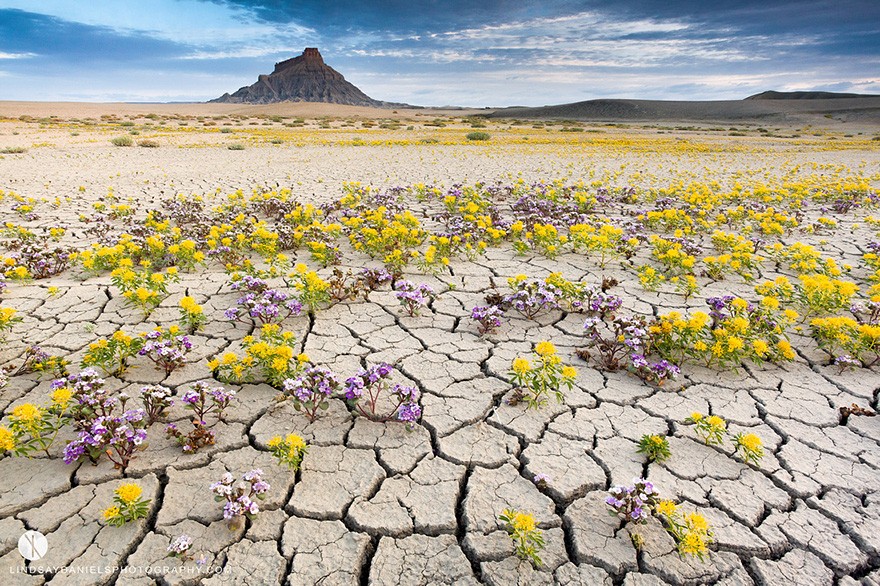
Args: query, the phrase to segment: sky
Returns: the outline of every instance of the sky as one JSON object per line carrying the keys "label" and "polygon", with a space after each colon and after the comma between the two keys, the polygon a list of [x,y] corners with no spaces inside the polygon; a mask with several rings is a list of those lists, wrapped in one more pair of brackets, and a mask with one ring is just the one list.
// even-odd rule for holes
{"label": "sky", "polygon": [[880,94],[880,0],[617,0],[612,2],[560,0],[448,0],[323,1],[231,0],[0,0],[0,100],[165,102],[209,100],[255,82],[259,74],[272,72],[275,62],[299,55],[305,47],[319,47],[325,62],[374,99],[428,106],[452,105],[482,107],[556,104],[603,98],[694,100],[740,99],[763,90],[817,90]]}

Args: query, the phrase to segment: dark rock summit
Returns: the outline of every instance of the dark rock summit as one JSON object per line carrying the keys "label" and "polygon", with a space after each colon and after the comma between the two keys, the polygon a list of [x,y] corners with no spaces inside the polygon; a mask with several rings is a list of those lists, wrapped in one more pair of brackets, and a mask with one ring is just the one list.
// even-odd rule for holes
{"label": "dark rock summit", "polygon": [[268,104],[282,102],[317,102],[376,107],[400,106],[372,99],[348,81],[338,72],[326,64],[317,48],[306,48],[300,56],[276,63],[274,71],[268,75],[259,75],[257,82],[252,85],[243,87],[232,94],[227,93],[211,102],[222,103]]}

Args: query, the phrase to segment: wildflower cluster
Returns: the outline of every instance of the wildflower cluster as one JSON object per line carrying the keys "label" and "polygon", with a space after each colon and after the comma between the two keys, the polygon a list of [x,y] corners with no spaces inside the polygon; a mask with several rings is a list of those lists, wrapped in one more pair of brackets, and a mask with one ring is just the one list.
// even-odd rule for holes
{"label": "wildflower cluster", "polygon": [[659,501],[659,495],[652,482],[642,479],[633,479],[632,486],[616,486],[611,489],[605,501],[612,511],[611,515],[622,516],[625,522],[645,523],[650,516],[653,509]]}
{"label": "wildflower cluster", "polygon": [[317,417],[319,411],[326,410],[329,406],[329,399],[340,386],[338,379],[329,369],[319,366],[313,366],[307,368],[295,378],[286,379],[282,386],[285,395],[293,399],[295,409],[304,413],[310,422],[314,422]]}
{"label": "wildflower cluster", "polygon": [[280,436],[275,436],[268,441],[267,445],[270,451],[278,460],[282,464],[286,465],[294,472],[298,470],[307,451],[307,446],[305,440],[300,436],[293,434],[289,434],[283,438]]}
{"label": "wildflower cluster", "polygon": [[713,541],[713,534],[705,517],[697,512],[683,513],[673,501],[659,501],[654,508],[655,513],[663,520],[665,526],[674,539],[679,553],[682,557],[689,555],[696,557],[704,562],[708,552],[708,547]]}
{"label": "wildflower cluster", "polygon": [[263,471],[259,469],[254,469],[244,474],[237,484],[233,475],[229,472],[224,473],[220,480],[211,484],[210,488],[217,502],[225,502],[223,510],[223,518],[228,521],[231,529],[244,518],[253,519],[260,511],[258,504],[254,499],[263,500],[271,485],[262,479]]}
{"label": "wildflower cluster", "polygon": [[640,437],[638,453],[644,454],[649,462],[662,462],[669,458],[671,455],[668,439],[664,436],[656,434],[646,434]]}
{"label": "wildflower cluster", "polygon": [[422,283],[417,286],[410,281],[400,280],[395,284],[396,296],[407,313],[410,317],[417,316],[420,309],[428,304],[434,297],[434,291],[429,285]]}
{"label": "wildflower cluster", "polygon": [[106,375],[118,376],[124,373],[128,366],[128,360],[141,351],[145,338],[126,334],[123,330],[118,330],[109,338],[102,338],[90,344],[81,362],[82,367],[100,367]]}
{"label": "wildflower cluster", "polygon": [[157,329],[142,335],[143,343],[137,355],[145,356],[155,364],[157,368],[164,370],[167,375],[186,364],[186,355],[192,348],[192,344],[186,335],[177,335],[179,330],[176,326],[172,326],[169,330]]}
{"label": "wildflower cluster", "polygon": [[354,300],[361,296],[365,301],[370,292],[377,290],[386,283],[390,283],[393,279],[392,275],[385,269],[363,269],[354,276],[350,270],[344,273],[338,268],[334,268],[331,278],[328,282],[328,293],[333,303],[348,300]]}
{"label": "wildflower cluster", "polygon": [[92,462],[97,462],[98,458],[105,453],[114,464],[114,467],[124,470],[128,465],[135,452],[146,447],[143,442],[147,439],[145,411],[141,409],[129,409],[118,415],[101,415],[92,420],[89,427],[79,432],[78,438],[67,445],[64,451],[64,461],[68,464],[77,462],[87,455]]}
{"label": "wildflower cluster", "polygon": [[37,346],[29,346],[25,348],[22,357],[22,363],[16,368],[9,368],[9,375],[16,376],[31,373],[48,374],[52,376],[59,377],[68,376],[67,368],[69,361],[62,357],[50,354]]}
{"label": "wildflower cluster", "polygon": [[314,312],[323,305],[330,301],[329,289],[331,284],[324,280],[314,271],[309,270],[305,264],[300,263],[295,266],[293,271],[287,275],[291,285],[297,292],[298,299],[302,306],[308,307],[310,312]]}
{"label": "wildflower cluster", "polygon": [[190,296],[185,296],[179,301],[180,323],[190,335],[200,330],[208,321],[204,313],[202,306],[198,304],[194,298]]}
{"label": "wildflower cluster", "polygon": [[173,404],[172,393],[170,389],[160,385],[148,385],[141,388],[141,399],[144,409],[147,421],[147,427],[166,416],[167,411]]}
{"label": "wildflower cluster", "polygon": [[626,523],[645,523],[654,514],[663,521],[666,530],[674,537],[680,556],[692,555],[703,561],[708,552],[708,546],[712,541],[712,533],[705,517],[697,513],[682,514],[677,504],[669,500],[661,499],[658,491],[650,481],[640,478],[632,480],[632,486],[617,486],[611,489],[606,501],[612,515],[623,518]]}
{"label": "wildflower cluster", "polygon": [[513,542],[516,555],[521,559],[530,561],[536,568],[543,565],[540,555],[545,546],[543,532],[537,528],[536,520],[532,514],[526,513],[511,509],[504,509],[499,516],[499,520]]}
{"label": "wildflower cluster", "polygon": [[[726,420],[716,415],[706,416],[698,412],[694,412],[684,421],[695,425],[695,431],[704,441],[708,445],[720,445],[724,443],[724,438],[728,433]],[[757,435],[750,433],[740,433],[733,437],[734,454],[739,454],[744,461],[758,466],[764,454],[762,441]]]}
{"label": "wildflower cluster", "polygon": [[11,267],[6,270],[6,276],[14,280],[35,279],[44,279],[62,273],[69,267],[71,260],[76,258],[75,248],[54,245],[48,242],[48,234],[40,239],[35,238],[22,243],[18,250],[5,259],[6,266]]}
{"label": "wildflower cluster", "polygon": [[481,336],[493,333],[501,324],[501,318],[504,314],[503,310],[497,306],[493,305],[487,306],[477,306],[472,309],[470,317],[478,323],[478,330]]}
{"label": "wildflower cluster", "polygon": [[700,248],[684,238],[666,239],[655,234],[649,238],[653,248],[652,255],[664,267],[664,273],[668,276],[684,275],[693,273],[696,261],[695,254],[700,252]]}
{"label": "wildflower cluster", "polygon": [[776,243],[768,247],[767,251],[776,259],[787,264],[790,269],[801,275],[821,274],[831,277],[836,277],[841,275],[843,271],[832,258],[822,259],[821,253],[813,247],[799,242],[795,242],[788,246]]}
{"label": "wildflower cluster", "polygon": [[[185,392],[181,398],[181,403],[193,413],[191,421],[193,429],[186,434],[180,431],[177,425],[172,423],[167,425],[165,430],[167,437],[174,437],[185,453],[195,453],[202,447],[215,444],[215,435],[212,429],[218,422],[223,421],[223,413],[235,396],[235,391],[227,390],[220,386],[211,387],[207,382],[198,382],[193,384],[191,389]],[[214,420],[209,423],[209,417]]]}
{"label": "wildflower cluster", "polygon": [[639,244],[639,239],[632,237],[627,239],[623,229],[608,223],[602,223],[598,228],[589,224],[578,224],[571,226],[569,235],[574,252],[585,250],[598,258],[597,264],[603,269],[610,260],[621,257],[628,258],[633,255],[634,247]]}
{"label": "wildflower cluster", "polygon": [[387,270],[398,276],[414,256],[417,248],[423,243],[427,236],[418,219],[409,211],[395,213],[386,206],[382,205],[374,209],[363,209],[360,214],[347,216],[340,220],[354,249],[363,252],[384,263]]}
{"label": "wildflower cluster", "polygon": [[138,308],[147,316],[168,296],[168,284],[178,280],[178,271],[176,267],[169,267],[163,272],[154,272],[147,269],[136,271],[129,267],[123,266],[112,271],[111,276],[111,282],[122,291],[124,297],[129,304]]}
{"label": "wildflower cluster", "polygon": [[536,357],[531,362],[528,358],[518,357],[513,360],[509,374],[516,389],[515,402],[521,399],[526,402],[528,408],[537,408],[547,403],[548,397],[554,395],[559,403],[563,402],[564,395],[562,387],[571,390],[578,372],[574,367],[562,364],[561,358],[557,354],[555,346],[550,341],[542,341],[536,344],[534,352]]}
{"label": "wildflower cluster", "polygon": [[243,338],[244,355],[240,358],[233,352],[227,352],[209,361],[208,367],[224,381],[235,382],[253,379],[256,374],[261,374],[272,387],[281,388],[285,380],[296,377],[309,359],[305,353],[297,354],[292,345],[295,338],[294,333],[283,331],[278,324],[265,324],[260,328],[258,337],[250,336]]}
{"label": "wildflower cluster", "polygon": [[731,233],[726,233],[720,230],[716,230],[711,237],[713,243],[722,253],[716,256],[707,256],[702,259],[705,275],[714,280],[722,280],[727,273],[734,273],[739,275],[747,282],[754,280],[756,274],[759,270],[764,259],[754,253],[754,243],[739,234]]}
{"label": "wildflower cluster", "polygon": [[519,275],[508,280],[508,284],[513,292],[503,297],[501,301],[501,308],[511,308],[519,312],[528,319],[534,319],[542,313],[554,310],[559,308],[559,302],[562,294],[559,289],[540,280],[528,280],[525,275]]}
{"label": "wildflower cluster", "polygon": [[9,417],[9,429],[3,428],[4,444],[4,450],[13,451],[16,455],[28,457],[35,452],[43,452],[46,456],[50,456],[49,450],[62,427],[70,421],[68,411],[73,394],[67,390],[56,389],[51,396],[51,403],[46,406],[38,406],[31,403],[21,404],[13,408]]}
{"label": "wildflower cluster", "polygon": [[770,297],[766,298],[759,304],[752,304],[744,299],[732,296],[709,298],[707,302],[711,309],[710,313],[698,311],[689,315],[673,312],[660,316],[656,322],[649,327],[653,350],[663,357],[679,364],[690,358],[701,361],[708,365],[736,365],[748,358],[756,362],[768,361],[793,360],[795,354],[785,334],[786,329],[797,317],[797,313],[791,310],[779,312],[777,299]]}
{"label": "wildflower cluster", "polygon": [[114,492],[113,505],[103,511],[103,518],[110,526],[119,527],[128,522],[147,517],[149,510],[151,499],[142,499],[142,490],[140,486],[134,483],[127,483],[118,487]]}
{"label": "wildflower cluster", "polygon": [[302,310],[302,302],[279,290],[271,289],[266,281],[249,275],[245,275],[232,282],[232,288],[244,292],[243,296],[238,299],[235,307],[227,309],[224,314],[227,319],[260,325],[270,323],[280,323],[292,315],[299,315]]}
{"label": "wildflower cluster", "polygon": [[684,422],[694,424],[696,433],[703,439],[706,445],[722,445],[724,436],[727,432],[727,425],[725,420],[717,415],[705,416],[698,412],[693,412]]}
{"label": "wildflower cluster", "polygon": [[858,286],[854,283],[833,278],[821,273],[799,275],[799,283],[793,284],[785,277],[779,277],[774,281],[768,281],[756,287],[756,292],[762,295],[775,297],[786,303],[791,303],[802,309],[805,317],[812,315],[827,315],[849,307],[852,298],[858,290]]}
{"label": "wildflower cluster", "polygon": [[70,404],[69,415],[78,437],[66,446],[63,454],[65,463],[74,463],[86,456],[95,464],[102,455],[107,455],[117,468],[125,469],[135,453],[145,447],[147,418],[145,409],[125,409],[129,398],[124,392],[111,397],[104,388],[105,382],[94,369],[88,368],[78,373],[52,382],[53,401]]}
{"label": "wildflower cluster", "polygon": [[[413,426],[421,415],[421,408],[418,404],[420,393],[416,388],[397,384],[391,385],[389,379],[394,370],[391,365],[384,363],[358,371],[356,375],[346,379],[345,390],[345,397],[349,405],[355,408],[358,413],[371,420],[381,422],[395,420],[406,423],[408,427]],[[386,391],[389,395],[380,401]]]}
{"label": "wildflower cluster", "polygon": [[872,323],[860,323],[854,319],[843,316],[836,317],[816,318],[810,322],[811,333],[821,348],[829,352],[834,358],[834,363],[843,369],[850,366],[862,366],[869,368],[880,362],[880,324]]}
{"label": "wildflower cluster", "polygon": [[22,321],[21,317],[16,315],[16,309],[5,307],[0,307],[0,340],[2,340],[4,332],[10,330],[13,326],[15,324]]}
{"label": "wildflower cluster", "polygon": [[192,538],[185,534],[181,534],[171,541],[167,548],[168,555],[184,561],[191,559],[191,556],[188,552],[193,543]]}
{"label": "wildflower cluster", "polygon": [[[578,355],[585,360],[595,358],[601,368],[612,371],[625,368],[643,380],[652,384],[660,385],[669,380],[674,380],[680,373],[679,367],[664,359],[655,362],[648,359],[651,351],[651,339],[648,334],[648,323],[646,318],[635,316],[616,316],[610,311],[602,309],[586,319],[584,325],[588,339],[587,348],[578,350]],[[593,357],[590,350],[597,351],[597,356]]]}

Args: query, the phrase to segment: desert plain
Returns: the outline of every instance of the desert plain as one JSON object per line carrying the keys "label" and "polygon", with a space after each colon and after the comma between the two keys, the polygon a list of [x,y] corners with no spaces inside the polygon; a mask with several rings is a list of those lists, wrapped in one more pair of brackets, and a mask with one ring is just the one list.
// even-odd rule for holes
{"label": "desert plain", "polygon": [[[11,584],[476,584],[735,585],[880,584],[880,495],[879,338],[850,363],[834,363],[849,341],[819,340],[812,320],[833,317],[872,319],[850,309],[876,295],[880,230],[880,126],[824,116],[786,121],[597,121],[484,118],[481,110],[381,110],[328,105],[52,104],[0,102],[0,206],[6,277],[0,307],[16,311],[0,347],[7,380],[0,392],[4,426],[12,427],[16,407],[32,403],[47,412],[60,374],[21,367],[29,347],[66,361],[69,374],[79,373],[90,350],[121,331],[130,337],[179,324],[181,298],[193,298],[207,320],[188,336],[192,348],[170,373],[135,353],[122,373],[99,371],[109,396],[128,395],[128,407],[138,407],[143,386],[162,385],[175,399],[122,470],[106,457],[64,463],[64,450],[80,432],[68,422],[45,453],[0,456],[0,582]],[[859,288],[844,299],[817,301],[802,289],[773,296],[798,315],[778,333],[791,347],[772,361],[754,344],[730,360],[700,359],[690,346],[674,380],[641,380],[626,365],[604,366],[584,327],[590,308],[561,302],[528,316],[508,302],[495,331],[481,333],[471,311],[514,292],[517,274],[537,283],[555,275],[623,300],[616,312],[661,325],[663,315],[710,312],[706,299],[733,296],[765,308],[755,286],[784,277],[797,286],[804,274],[845,281]],[[419,415],[413,425],[369,420],[336,391],[312,423],[259,368],[236,380],[216,364],[231,352],[241,358],[261,325],[227,317],[243,293],[231,286],[248,270],[294,298],[304,292],[288,274],[299,263],[329,283],[335,271],[392,268],[396,278],[352,299],[325,299],[278,322],[306,364],[329,368],[343,382],[365,367],[391,363],[393,382],[416,389]],[[655,514],[638,523],[610,513],[608,491],[644,478],[685,515],[696,512],[708,522],[703,558],[685,553],[669,522]],[[578,373],[562,397],[530,410],[513,385],[512,361],[519,356],[541,364],[534,350],[544,340]],[[210,444],[188,454],[164,430],[171,421],[184,430],[192,417],[181,398],[200,380],[236,392]],[[163,272],[178,265],[168,247],[190,239],[205,260],[181,269],[149,312],[136,306],[110,274],[134,257],[131,270]],[[258,467],[270,486],[254,517],[231,528],[209,487],[228,472],[237,478]],[[507,508],[531,515],[545,542],[538,565],[519,557],[499,515]],[[132,481],[142,488],[148,514],[117,527],[103,519],[117,488]],[[39,279],[27,264],[27,243],[75,254],[67,267]],[[298,472],[272,457],[272,437],[296,433],[309,445]],[[384,236],[404,257],[395,261],[362,230],[369,220],[381,231],[408,212],[410,234]],[[430,301],[410,317],[393,289],[404,280],[432,287]],[[49,548],[39,560],[24,561],[17,544],[27,529],[45,534]],[[722,417],[727,427],[720,444],[704,441],[688,417]],[[670,455],[655,462],[638,452],[640,440],[653,434],[666,438]],[[574,237],[571,225],[620,227],[621,241]],[[733,441],[739,434],[760,437],[764,457],[745,460]],[[318,210],[313,233],[283,239],[309,224],[287,217],[311,204]],[[193,541],[187,560],[169,557],[168,544],[184,533]],[[133,244],[103,265],[83,261],[120,242]],[[716,258],[741,253],[745,241],[750,270]],[[310,237],[338,250],[330,262]],[[217,253],[226,234],[236,255]],[[686,260],[673,262],[653,236]],[[458,247],[437,240],[465,232]],[[649,283],[642,266],[664,278]]]}

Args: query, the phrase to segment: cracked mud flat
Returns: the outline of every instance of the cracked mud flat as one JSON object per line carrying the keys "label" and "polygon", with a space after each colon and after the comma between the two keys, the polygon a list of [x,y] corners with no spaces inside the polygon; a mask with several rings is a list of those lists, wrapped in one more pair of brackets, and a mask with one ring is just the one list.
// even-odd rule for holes
{"label": "cracked mud flat", "polygon": [[[700,304],[711,292],[751,293],[751,286],[733,278],[708,287],[686,303],[681,295],[643,292],[632,272],[600,268],[583,255],[517,256],[505,246],[474,262],[453,261],[450,272],[433,277],[408,272],[408,279],[431,284],[440,295],[416,318],[404,317],[388,289],[372,293],[368,301],[346,302],[284,323],[315,362],[346,376],[363,364],[397,361],[399,376],[420,387],[423,418],[413,431],[356,418],[340,398],[312,425],[288,403],[273,404],[275,390],[263,383],[227,385],[239,394],[215,445],[188,456],[163,438],[161,422],[149,429],[149,447],[133,460],[124,476],[138,481],[152,502],[148,518],[114,529],[97,520],[123,476],[108,463],[65,466],[57,442],[51,458],[0,458],[0,584],[405,584],[533,584],[654,586],[663,584],[880,585],[880,417],[839,417],[838,407],[856,403],[876,410],[880,377],[875,369],[838,374],[814,348],[791,363],[719,372],[688,366],[675,390],[652,387],[625,373],[604,373],[575,358],[582,317],[557,312],[533,322],[508,315],[498,333],[483,339],[467,315],[493,288],[518,273],[541,278],[556,270],[569,280],[600,281],[603,274],[616,276],[627,309],[649,315]],[[0,188],[28,197],[69,196],[75,199],[57,210],[44,205],[32,226],[68,225],[71,242],[85,246],[76,217],[111,186],[121,198],[134,197],[145,211],[171,192],[210,194],[216,189],[290,184],[300,201],[323,201],[339,195],[340,182],[358,180],[385,186],[431,181],[507,180],[520,172],[529,181],[620,166],[614,156],[528,147],[372,147],[359,149],[254,147],[241,154],[214,147],[197,152],[163,148],[154,153],[69,143],[0,160]],[[126,308],[106,276],[77,280],[74,271],[26,285],[11,284],[1,300],[25,318],[5,338],[0,363],[12,364],[27,344],[67,356],[73,373],[88,344],[123,327],[132,333],[175,322],[178,299],[188,293],[204,306],[211,323],[195,337],[189,365],[166,378],[141,359],[110,387],[122,389],[160,381],[176,391],[208,376],[207,359],[237,344],[249,329],[222,319],[235,298],[220,267],[185,275],[146,323],[137,311]],[[655,520],[637,529],[646,542],[639,552],[633,546],[629,528],[608,514],[604,501],[608,489],[644,474],[664,495],[705,513],[717,539],[706,562],[680,558],[668,533]],[[578,367],[576,386],[562,405],[552,403],[537,412],[506,404],[510,360],[542,338],[555,342],[565,362]],[[261,467],[272,487],[257,519],[230,532],[207,487],[226,471],[236,474]],[[682,421],[693,411],[723,415],[733,430],[758,433],[768,452],[758,468],[733,459],[729,448],[705,446]],[[680,158],[632,155],[633,170],[662,181],[675,163],[711,178],[738,170],[749,157],[723,152]],[[540,570],[518,559],[496,516],[508,507],[533,513],[547,540]],[[763,164],[840,163],[878,173],[878,151],[780,149]],[[7,574],[24,565],[15,543],[27,528],[47,534],[50,553],[34,565],[76,568],[110,566],[106,573]],[[311,447],[296,476],[274,462],[265,445],[271,436],[299,433]],[[12,378],[0,397],[5,414],[23,401],[43,402],[50,381],[27,374]],[[191,560],[180,569],[165,553],[170,540],[182,533],[189,534],[210,568],[224,568],[220,574],[199,573]],[[840,262],[858,264],[866,236],[842,220],[858,237],[833,239],[821,249]],[[671,459],[648,465],[635,449],[645,433],[670,433]],[[342,264],[357,268],[366,258],[347,251]],[[531,482],[538,472],[553,478],[545,489]],[[8,202],[0,202],[3,217],[12,218]],[[176,404],[169,419],[185,417]],[[819,237],[797,236],[813,244]]]}

